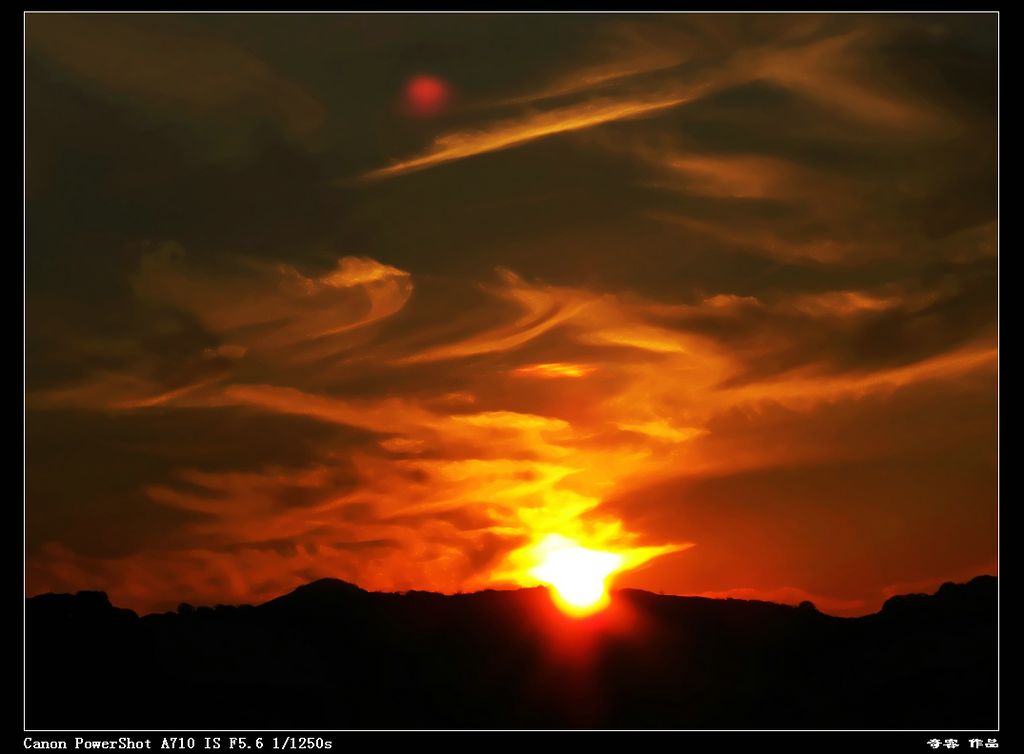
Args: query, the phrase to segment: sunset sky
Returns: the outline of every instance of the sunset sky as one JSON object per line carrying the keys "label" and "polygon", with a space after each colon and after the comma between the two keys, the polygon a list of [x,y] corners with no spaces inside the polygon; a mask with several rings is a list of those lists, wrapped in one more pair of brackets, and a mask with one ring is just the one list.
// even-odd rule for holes
{"label": "sunset sky", "polygon": [[462,591],[532,584],[536,553],[555,536],[625,559],[615,587],[796,602],[809,598],[825,613],[872,613],[889,596],[996,571],[997,20],[995,15],[705,15],[29,14],[26,19],[27,593],[105,589],[115,604],[142,610],[266,600],[318,577],[339,577],[368,589]]}

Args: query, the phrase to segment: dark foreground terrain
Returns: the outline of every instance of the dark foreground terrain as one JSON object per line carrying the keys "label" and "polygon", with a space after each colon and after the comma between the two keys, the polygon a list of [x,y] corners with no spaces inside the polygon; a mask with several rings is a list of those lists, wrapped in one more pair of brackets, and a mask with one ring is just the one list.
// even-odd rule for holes
{"label": "dark foreground terrain", "polygon": [[966,584],[946,584],[935,594],[891,598],[878,614],[846,620],[821,614],[808,604],[793,607],[761,602],[662,596],[631,590],[618,591],[609,610],[584,620],[562,616],[542,589],[456,595],[368,593],[339,580],[317,581],[261,606],[201,608],[143,616],[111,606],[103,592],[31,597],[27,604],[27,720],[29,728],[284,729],[411,728],[762,728],[983,729],[996,727],[996,578],[982,576]]}

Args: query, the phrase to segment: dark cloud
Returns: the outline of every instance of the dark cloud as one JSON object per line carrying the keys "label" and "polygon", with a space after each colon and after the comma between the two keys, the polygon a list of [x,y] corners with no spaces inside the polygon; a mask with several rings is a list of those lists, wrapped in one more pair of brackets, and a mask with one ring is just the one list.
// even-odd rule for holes
{"label": "dark cloud", "polygon": [[320,456],[320,448],[354,446],[366,441],[364,433],[299,417],[284,417],[230,409],[180,409],[105,413],[59,410],[33,412],[26,426],[26,468],[28,532],[27,542],[30,556],[46,542],[57,542],[88,555],[116,556],[143,551],[148,547],[183,546],[189,541],[190,524],[209,519],[209,513],[164,506],[153,501],[145,491],[150,485],[171,484],[191,495],[217,502],[225,493],[177,477],[183,468],[207,471],[256,470],[269,466],[303,467]]}

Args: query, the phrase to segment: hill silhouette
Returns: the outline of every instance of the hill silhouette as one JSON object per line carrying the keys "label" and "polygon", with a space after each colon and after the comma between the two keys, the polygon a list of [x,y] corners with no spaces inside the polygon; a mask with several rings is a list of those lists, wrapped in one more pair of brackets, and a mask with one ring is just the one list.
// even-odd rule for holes
{"label": "hill silhouette", "polygon": [[665,596],[634,590],[617,591],[608,610],[582,620],[561,615],[542,588],[445,596],[428,592],[372,593],[342,581],[325,578],[258,606],[180,607],[177,612],[142,616],[112,606],[104,593],[46,594],[27,599],[27,724],[32,728],[276,729],[445,728],[983,729],[996,727],[997,617],[996,578],[984,575],[964,584],[945,584],[936,594],[893,597],[875,615],[842,619],[820,613],[809,603],[794,607],[764,602]]}

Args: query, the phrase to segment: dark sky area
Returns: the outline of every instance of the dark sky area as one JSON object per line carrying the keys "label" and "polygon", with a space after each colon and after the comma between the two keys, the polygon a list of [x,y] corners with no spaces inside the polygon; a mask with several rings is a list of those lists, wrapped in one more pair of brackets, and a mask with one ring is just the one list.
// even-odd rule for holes
{"label": "dark sky area", "polygon": [[26,18],[27,216],[27,573],[29,593],[105,589],[115,603],[139,609],[266,600],[311,579],[333,575],[372,589],[449,591],[528,584],[536,547],[552,534],[628,557],[614,584],[671,593],[813,602],[836,615],[873,612],[887,596],[996,571],[996,379],[997,19],[995,15],[229,14],[29,14]]}

